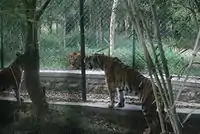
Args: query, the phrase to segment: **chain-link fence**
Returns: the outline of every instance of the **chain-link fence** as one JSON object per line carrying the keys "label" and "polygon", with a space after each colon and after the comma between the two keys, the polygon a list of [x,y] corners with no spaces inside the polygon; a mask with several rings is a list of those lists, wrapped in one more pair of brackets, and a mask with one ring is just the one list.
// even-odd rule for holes
{"label": "chain-link fence", "polygon": [[[77,0],[73,1],[69,0],[66,1],[61,0],[57,1],[52,1],[45,11],[39,23],[39,37],[41,69],[65,69],[69,67],[68,56],[71,52],[80,52],[80,28],[79,23],[80,19],[79,12],[79,1]],[[196,38],[199,26],[199,22],[198,7],[195,2],[191,3],[175,1],[168,1],[164,2],[162,1],[156,3],[157,7],[161,36],[165,48],[171,73],[177,73],[177,66],[181,67],[188,63],[188,58],[184,55],[177,54],[178,48],[192,48]],[[85,34],[85,39],[86,55],[93,53],[101,53],[108,54],[110,50],[109,48],[110,42],[110,32],[113,1],[105,1],[107,0],[97,1],[87,0],[84,2]],[[136,59],[136,68],[143,70],[146,68],[143,51],[141,46],[138,42],[131,19],[125,6],[123,1],[119,0],[115,11],[114,34],[114,45],[113,56],[117,56],[124,62],[129,65],[132,65],[133,57],[133,44],[135,44],[136,52],[135,51]],[[1,41],[4,46],[4,61],[6,66],[11,61],[16,51],[22,51],[24,47],[25,37],[25,27],[24,20],[26,19],[24,9],[20,7],[20,3],[15,3],[13,0],[14,5],[6,1],[1,1],[1,12],[0,16],[1,20]],[[140,2],[140,9],[144,13],[145,21],[152,37],[154,30],[152,26],[152,16],[150,7],[148,2]],[[197,68],[194,67],[193,74],[196,74]],[[41,2],[37,2],[38,6],[40,6]]]}
{"label": "chain-link fence", "polygon": [[[19,52],[23,50],[23,45],[24,37],[22,33],[22,28],[24,24],[21,22],[23,21],[20,16],[20,15],[16,14],[20,12],[13,10],[16,5],[12,5],[7,1],[1,1],[0,4],[0,29],[1,33],[0,37],[1,43],[1,52],[3,52],[3,62],[1,58],[1,62],[2,61],[4,65],[2,66],[7,66],[13,58],[14,56],[15,58],[15,52],[19,51]],[[9,9],[6,7],[9,6]],[[3,47],[3,51],[2,49]]]}
{"label": "chain-link fence", "polygon": [[[135,55],[135,67],[141,71],[146,71],[146,63],[142,46],[138,40],[138,36],[137,30],[139,25],[143,31],[141,31],[148,48],[152,54],[150,47],[152,42],[155,47],[157,43],[155,31],[155,24],[153,17],[151,6],[149,1],[139,1],[135,0],[134,2],[138,2],[136,8],[137,11],[132,11],[132,8],[126,8],[123,0],[85,0],[84,5],[85,51],[87,56],[93,53],[102,53],[109,55],[112,50],[114,56],[131,66]],[[52,0],[43,14],[41,19],[38,23],[38,38],[40,54],[40,69],[66,69],[70,67],[69,60],[80,56],[81,45],[80,44],[80,0]],[[179,74],[189,62],[190,55],[189,50],[181,54],[180,49],[185,49],[193,48],[198,33],[200,16],[199,2],[195,0],[185,1],[178,0],[164,1],[160,1],[158,0],[154,2],[158,16],[158,22],[157,27],[160,33],[170,73],[173,74]],[[6,67],[14,58],[16,52],[24,49],[26,31],[27,31],[25,22],[26,18],[25,10],[21,2],[14,0],[2,0],[0,3],[0,40],[4,56],[4,63]],[[66,101],[80,101],[80,90],[74,90],[76,89],[81,89],[80,84],[80,77],[74,77],[72,81],[71,77],[64,78],[64,75],[62,81],[57,79],[50,81],[46,80],[41,80],[45,87],[51,89],[47,93],[48,99],[54,98],[55,100]],[[94,94],[88,97],[91,101],[93,98],[107,102],[109,101],[109,97],[106,90],[96,90],[95,88]],[[93,87],[93,82],[98,89],[107,89],[103,75],[101,75],[100,80],[94,79],[90,80],[90,86]],[[197,63],[190,71],[190,75],[200,75],[199,66]],[[66,89],[65,85],[69,86],[73,91],[71,94],[58,92],[56,91]],[[40,1],[38,0],[37,7],[40,7],[44,1]],[[136,27],[134,24],[137,18],[141,18],[140,19]],[[114,40],[114,47],[110,47],[111,40]],[[128,5],[130,6],[132,0],[126,0]],[[113,11],[113,3],[116,3],[116,9]],[[184,100],[186,95],[183,95],[182,100]],[[133,12],[132,16],[128,13]],[[197,57],[196,61],[198,62],[199,58]],[[94,96],[98,94],[96,98]],[[100,94],[105,94],[101,96]]]}
{"label": "chain-link fence", "polygon": [[[110,37],[111,17],[112,13],[113,1],[108,1],[104,0],[102,1],[86,1],[85,6],[85,25],[86,49],[87,54],[95,53],[103,53],[107,55],[109,55],[110,50],[111,51],[109,47],[110,43]],[[114,11],[115,15],[114,30],[114,46],[113,55],[111,56],[116,56],[122,60],[124,62],[130,65],[132,65],[132,49],[134,42],[132,36],[133,30],[128,16],[124,10],[122,6],[122,1],[119,1],[117,4],[116,10]]]}

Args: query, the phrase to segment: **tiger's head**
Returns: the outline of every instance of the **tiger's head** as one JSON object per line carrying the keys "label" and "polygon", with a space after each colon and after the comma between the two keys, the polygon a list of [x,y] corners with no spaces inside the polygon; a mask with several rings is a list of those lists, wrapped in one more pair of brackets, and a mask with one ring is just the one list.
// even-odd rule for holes
{"label": "tiger's head", "polygon": [[103,70],[103,63],[106,56],[103,54],[94,54],[85,58],[85,64],[86,68],[93,69],[99,69],[99,68]]}
{"label": "tiger's head", "polygon": [[81,53],[79,52],[73,52],[69,53],[69,54],[67,58],[68,58],[68,63],[71,69],[80,69],[81,67]]}
{"label": "tiger's head", "polygon": [[11,63],[10,67],[17,67],[21,69],[22,70],[24,70],[24,66],[26,58],[25,54],[22,54],[18,52],[17,51],[15,60]]}

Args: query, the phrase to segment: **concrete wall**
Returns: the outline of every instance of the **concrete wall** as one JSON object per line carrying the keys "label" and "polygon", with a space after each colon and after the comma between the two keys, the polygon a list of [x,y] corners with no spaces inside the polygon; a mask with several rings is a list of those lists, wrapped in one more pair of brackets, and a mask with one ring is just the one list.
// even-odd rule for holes
{"label": "concrete wall", "polygon": [[[54,90],[73,89],[81,89],[81,71],[79,70],[71,70],[59,71],[45,70],[41,70],[40,73],[40,79],[43,85],[44,85],[50,90]],[[88,71],[87,69],[86,74],[86,83],[88,91],[90,91],[95,90],[96,92],[100,91],[102,92],[107,89],[107,87],[105,83],[105,76],[103,71]],[[186,81],[188,82],[184,82],[184,77],[179,78],[178,76],[173,76],[172,78],[172,82],[174,89],[182,89],[183,83],[185,89],[192,89],[198,91],[200,91],[200,78],[198,77],[188,77],[190,78]],[[149,77],[146,75],[145,75],[145,76]]]}

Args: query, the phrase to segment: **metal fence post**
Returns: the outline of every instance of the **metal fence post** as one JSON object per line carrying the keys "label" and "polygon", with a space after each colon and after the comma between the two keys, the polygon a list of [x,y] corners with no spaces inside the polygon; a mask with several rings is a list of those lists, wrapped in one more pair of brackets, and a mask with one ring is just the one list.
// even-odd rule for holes
{"label": "metal fence post", "polygon": [[[4,32],[3,27],[3,13],[1,13],[0,18],[0,22],[1,24],[0,25],[1,29],[0,27],[1,31],[0,29],[1,33],[0,32],[1,40],[1,59],[0,57],[1,61],[1,69],[5,68],[4,67],[4,47],[3,42],[4,44],[4,39],[3,30]],[[1,9],[2,12],[2,7],[0,7]]]}
{"label": "metal fence post", "polygon": [[85,44],[84,29],[84,0],[80,0],[80,37],[81,53],[81,66],[82,80],[81,84],[82,90],[82,97],[83,101],[86,101],[86,81],[85,66],[84,60],[85,56]]}

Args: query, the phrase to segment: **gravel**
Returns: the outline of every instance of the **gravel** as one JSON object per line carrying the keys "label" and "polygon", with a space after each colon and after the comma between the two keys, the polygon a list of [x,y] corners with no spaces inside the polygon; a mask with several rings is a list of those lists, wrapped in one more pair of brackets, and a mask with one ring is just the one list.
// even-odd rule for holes
{"label": "gravel", "polygon": [[[47,90],[46,93],[47,101],[60,102],[82,102],[82,96],[81,92],[76,92],[58,91],[53,91]],[[186,91],[182,93],[176,104],[178,108],[191,108],[200,109],[200,106],[194,105],[200,103],[200,99],[198,91],[197,93],[189,90]],[[109,103],[110,99],[108,94],[88,93],[87,94],[87,102],[89,102],[93,103],[98,102]],[[140,105],[140,101],[139,101],[138,97],[134,96],[125,96],[125,103],[129,104],[133,104]],[[28,95],[27,91],[22,90],[21,93],[21,97],[22,95],[24,99],[29,99],[29,95]],[[4,93],[0,95],[6,96],[9,95],[14,96],[14,92],[4,92]],[[116,101],[118,100],[116,95]]]}

